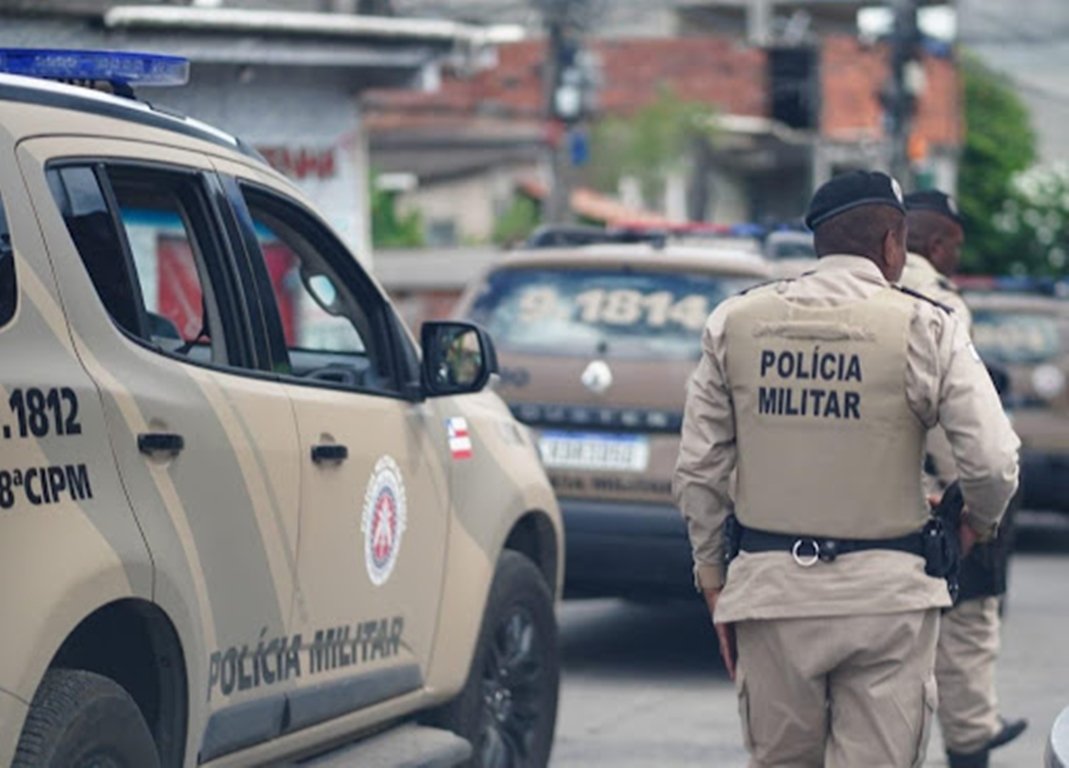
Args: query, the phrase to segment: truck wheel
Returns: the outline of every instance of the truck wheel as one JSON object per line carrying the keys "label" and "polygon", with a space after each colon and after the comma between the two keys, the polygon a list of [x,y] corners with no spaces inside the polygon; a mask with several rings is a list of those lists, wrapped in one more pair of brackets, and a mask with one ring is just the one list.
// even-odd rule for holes
{"label": "truck wheel", "polygon": [[559,683],[557,631],[552,594],[538,568],[527,557],[512,551],[504,551],[498,563],[472,664],[465,686],[457,698],[432,715],[433,722],[462,736],[473,745],[473,768],[542,768],[548,764],[555,728]]}
{"label": "truck wheel", "polygon": [[81,670],[54,669],[47,672],[33,699],[16,751],[12,768],[158,768],[159,760],[153,738],[138,707],[126,690],[107,677]]}

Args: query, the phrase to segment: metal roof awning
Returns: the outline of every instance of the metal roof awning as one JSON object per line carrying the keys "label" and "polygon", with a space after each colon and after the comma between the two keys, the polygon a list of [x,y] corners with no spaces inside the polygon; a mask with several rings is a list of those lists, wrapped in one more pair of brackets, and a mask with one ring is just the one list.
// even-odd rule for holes
{"label": "metal roof awning", "polygon": [[713,142],[713,153],[719,163],[725,166],[756,172],[767,171],[777,167],[782,168],[802,166],[809,162],[810,152],[814,142],[814,135],[810,132],[794,129],[769,118],[726,114],[713,117],[710,122],[717,132]]}
{"label": "metal roof awning", "polygon": [[169,6],[128,5],[112,7],[100,16],[109,46],[164,51],[186,57],[198,64],[360,70],[360,89],[432,83],[437,79],[435,68],[445,57],[463,66],[478,66],[484,55],[499,43],[522,36],[522,30],[509,26],[479,26],[448,21],[369,16],[351,14]]}
{"label": "metal roof awning", "polygon": [[523,30],[513,26],[497,26],[483,27],[445,20],[414,19],[330,13],[142,5],[115,6],[104,13],[103,21],[106,28],[143,30],[180,29],[191,31],[285,35],[290,37],[309,36],[405,43],[419,43],[424,45],[484,47],[523,39]]}

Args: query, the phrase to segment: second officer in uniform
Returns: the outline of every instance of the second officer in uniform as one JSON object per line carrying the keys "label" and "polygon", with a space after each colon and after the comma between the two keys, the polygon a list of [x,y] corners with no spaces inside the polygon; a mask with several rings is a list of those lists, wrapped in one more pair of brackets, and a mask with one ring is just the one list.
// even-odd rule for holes
{"label": "second officer in uniform", "polygon": [[[999,596],[1004,593],[1012,533],[1012,514],[1006,513],[997,540],[977,546],[962,563],[961,595],[957,606],[942,615],[936,658],[936,675],[939,692],[938,715],[950,768],[987,768],[990,750],[1016,738],[1026,729],[1027,721],[1021,719],[1007,720],[999,715],[995,682],[995,669],[1000,643]],[[936,189],[907,194],[908,251],[906,265],[900,283],[950,307],[961,324],[971,331],[971,314],[950,278],[957,270],[964,238],[963,222],[953,198]],[[953,459],[944,431],[937,427],[928,434],[927,445],[930,490],[938,495],[956,477]]]}
{"label": "second officer in uniform", "polygon": [[[814,271],[799,278],[758,288],[720,304],[703,332],[703,353],[688,394],[673,492],[690,529],[697,583],[713,613],[724,661],[736,679],[744,737],[754,766],[912,766],[922,762],[936,696],[933,672],[939,611],[950,603],[945,582],[927,575],[922,530],[929,518],[920,473],[926,431],[939,422],[949,436],[968,510],[959,533],[966,544],[992,535],[1017,483],[1017,440],[964,329],[950,314],[930,301],[894,288],[905,262],[905,210],[899,185],[882,173],[855,172],[834,178],[815,193],[807,217],[820,258]],[[725,566],[724,528],[733,513],[741,527],[728,543],[736,556]]]}

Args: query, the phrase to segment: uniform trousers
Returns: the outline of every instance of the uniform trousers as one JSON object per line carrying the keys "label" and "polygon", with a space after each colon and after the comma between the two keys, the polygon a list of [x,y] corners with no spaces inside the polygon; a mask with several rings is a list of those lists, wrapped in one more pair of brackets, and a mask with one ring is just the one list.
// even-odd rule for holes
{"label": "uniform trousers", "polygon": [[754,768],[909,768],[923,764],[931,720],[938,700],[933,672],[939,621],[939,609],[886,614],[742,621],[735,625],[738,653],[736,684],[744,739]]}
{"label": "uniform trousers", "polygon": [[985,597],[964,601],[942,616],[935,667],[939,691],[938,716],[946,748],[954,752],[969,753],[980,749],[1001,729],[995,690],[995,666],[1000,644],[999,598]]}

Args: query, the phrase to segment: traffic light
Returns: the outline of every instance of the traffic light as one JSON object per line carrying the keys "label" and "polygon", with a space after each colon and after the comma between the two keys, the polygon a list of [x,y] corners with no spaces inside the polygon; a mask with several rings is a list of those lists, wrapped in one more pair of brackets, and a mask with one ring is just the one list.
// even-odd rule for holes
{"label": "traffic light", "polygon": [[551,102],[551,109],[554,117],[568,124],[576,123],[593,113],[596,103],[596,93],[598,81],[598,65],[594,55],[583,48],[579,40],[562,36],[553,47],[554,65],[553,69],[555,76]]}

